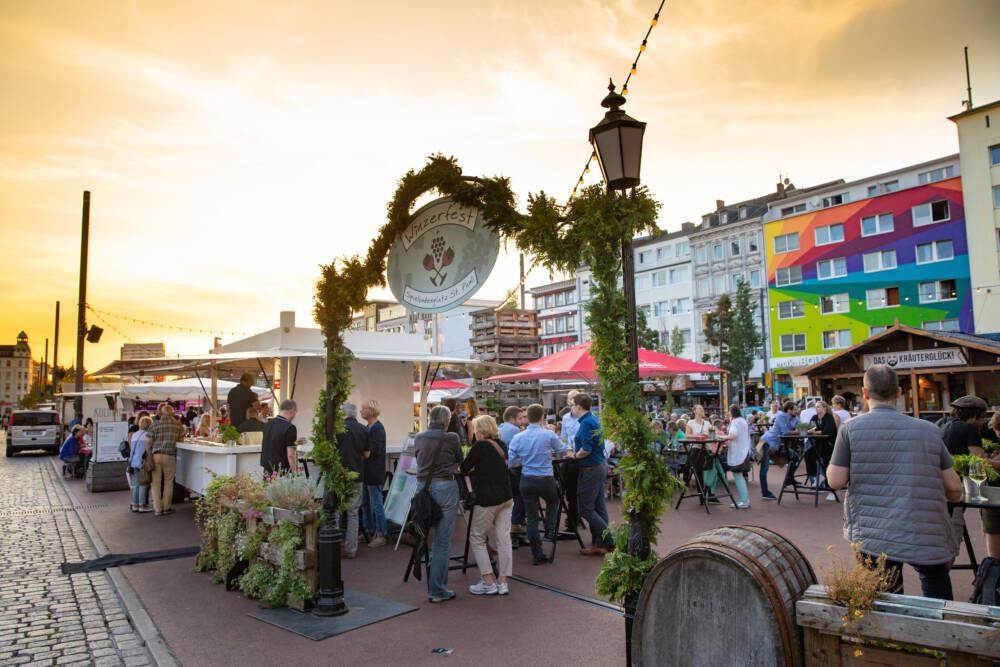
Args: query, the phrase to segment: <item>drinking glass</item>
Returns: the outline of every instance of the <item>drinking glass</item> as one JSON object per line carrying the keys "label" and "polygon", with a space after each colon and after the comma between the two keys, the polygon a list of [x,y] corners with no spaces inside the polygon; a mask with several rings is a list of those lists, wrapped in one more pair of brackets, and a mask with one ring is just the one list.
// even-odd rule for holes
{"label": "drinking glass", "polygon": [[981,494],[982,484],[987,480],[986,462],[976,456],[970,460],[968,474],[970,478],[977,483],[977,497],[970,499],[974,502],[986,502],[989,500]]}

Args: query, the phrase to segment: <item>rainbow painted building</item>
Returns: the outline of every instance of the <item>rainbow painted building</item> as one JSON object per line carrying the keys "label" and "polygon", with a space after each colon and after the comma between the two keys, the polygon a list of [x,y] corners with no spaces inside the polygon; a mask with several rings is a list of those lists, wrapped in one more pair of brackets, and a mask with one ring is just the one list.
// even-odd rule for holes
{"label": "rainbow painted building", "polygon": [[770,323],[771,368],[808,365],[859,342],[895,323],[926,329],[974,332],[972,294],[959,163],[957,155],[849,183],[839,183],[775,203],[763,220]]}

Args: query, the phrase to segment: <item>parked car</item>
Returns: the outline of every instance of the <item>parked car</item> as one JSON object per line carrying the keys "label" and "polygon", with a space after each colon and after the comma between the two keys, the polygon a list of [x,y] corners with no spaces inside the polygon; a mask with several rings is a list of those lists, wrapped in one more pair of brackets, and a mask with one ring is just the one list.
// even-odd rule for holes
{"label": "parked car", "polygon": [[44,449],[51,454],[58,454],[61,444],[61,427],[58,413],[50,410],[14,410],[9,417],[6,434],[6,456],[11,457],[17,451]]}

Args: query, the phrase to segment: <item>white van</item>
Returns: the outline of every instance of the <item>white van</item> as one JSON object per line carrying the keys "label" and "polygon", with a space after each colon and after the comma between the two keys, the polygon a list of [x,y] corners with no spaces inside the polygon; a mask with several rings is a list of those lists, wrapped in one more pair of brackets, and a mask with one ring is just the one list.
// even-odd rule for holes
{"label": "white van", "polygon": [[44,449],[52,454],[58,454],[61,446],[61,428],[58,412],[50,410],[15,410],[10,414],[6,434],[6,456],[11,457],[16,451]]}

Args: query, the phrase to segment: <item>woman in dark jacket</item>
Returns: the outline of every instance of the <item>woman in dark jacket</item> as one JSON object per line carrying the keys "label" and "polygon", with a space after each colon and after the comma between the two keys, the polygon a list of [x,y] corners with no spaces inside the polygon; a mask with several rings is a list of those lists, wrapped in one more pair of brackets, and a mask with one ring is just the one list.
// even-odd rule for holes
{"label": "woman in dark jacket", "polygon": [[[823,435],[829,437],[813,440],[813,446],[806,451],[804,457],[808,477],[813,478],[817,473],[817,454],[822,457],[824,467],[829,464],[836,439],[838,429],[836,419],[826,402],[821,400],[815,403],[815,414],[810,421],[811,427],[807,433],[811,435]],[[823,473],[825,478],[825,467]]]}
{"label": "woman in dark jacket", "polygon": [[[483,415],[474,419],[471,423],[470,433],[474,442],[460,468],[461,473],[469,475],[475,500],[470,531],[470,546],[481,573],[482,581],[470,587],[470,593],[477,595],[506,595],[508,591],[508,578],[512,572],[512,548],[510,534],[513,502],[507,465],[507,446],[499,438],[496,421],[491,416]],[[486,536],[491,530],[495,531],[497,542],[499,577],[494,581],[494,574],[486,544]]]}

